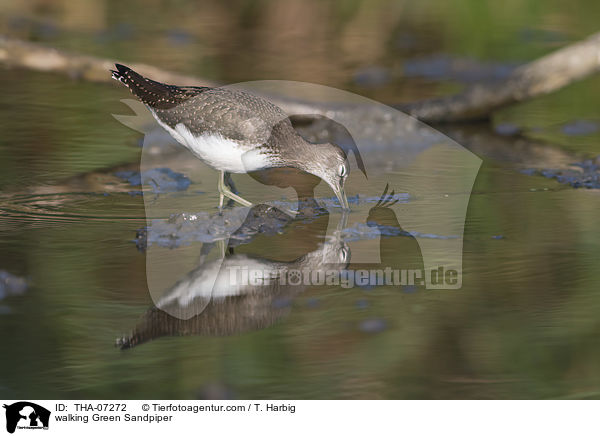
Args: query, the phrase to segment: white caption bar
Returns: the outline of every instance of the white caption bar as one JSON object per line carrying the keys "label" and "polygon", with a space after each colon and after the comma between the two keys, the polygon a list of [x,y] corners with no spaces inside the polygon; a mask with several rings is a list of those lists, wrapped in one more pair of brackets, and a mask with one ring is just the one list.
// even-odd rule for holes
{"label": "white caption bar", "polygon": [[[79,435],[134,434],[139,431],[145,435],[181,434],[200,431],[206,434],[253,434],[268,435],[351,434],[465,435],[481,435],[532,434],[557,435],[572,434],[583,435],[600,433],[600,424],[596,418],[600,405],[597,401],[260,401],[253,400],[241,401],[87,401],[3,400],[5,407],[0,421],[5,430],[16,435]],[[33,430],[44,430],[41,434]]]}

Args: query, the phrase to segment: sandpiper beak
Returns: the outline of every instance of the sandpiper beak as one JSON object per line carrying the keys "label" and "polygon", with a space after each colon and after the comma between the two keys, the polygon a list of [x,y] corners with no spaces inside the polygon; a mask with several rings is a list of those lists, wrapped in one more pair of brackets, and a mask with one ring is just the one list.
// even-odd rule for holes
{"label": "sandpiper beak", "polygon": [[349,205],[343,186],[341,186],[336,189],[334,189],[334,191],[337,197],[342,208],[342,210],[346,211],[350,210]]}

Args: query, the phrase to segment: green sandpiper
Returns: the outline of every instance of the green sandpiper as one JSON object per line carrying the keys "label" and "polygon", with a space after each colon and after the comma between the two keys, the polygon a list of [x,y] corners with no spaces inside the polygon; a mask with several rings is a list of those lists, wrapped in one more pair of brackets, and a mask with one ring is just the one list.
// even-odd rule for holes
{"label": "green sandpiper", "polygon": [[218,186],[220,196],[219,209],[223,208],[223,199],[227,197],[244,206],[251,207],[251,203],[232,192],[225,184],[225,173],[246,173],[270,168],[293,167],[321,178],[332,188],[343,210],[349,210],[348,202],[344,191],[344,185],[349,173],[349,167],[346,154],[339,146],[331,143],[314,144],[307,141],[294,129],[289,118],[283,110],[267,100],[243,91],[221,88],[169,85],[146,78],[125,66],[115,63],[117,70],[112,70],[112,77],[126,85],[133,94],[143,102],[160,125],[170,133],[173,138],[206,164],[220,171]]}

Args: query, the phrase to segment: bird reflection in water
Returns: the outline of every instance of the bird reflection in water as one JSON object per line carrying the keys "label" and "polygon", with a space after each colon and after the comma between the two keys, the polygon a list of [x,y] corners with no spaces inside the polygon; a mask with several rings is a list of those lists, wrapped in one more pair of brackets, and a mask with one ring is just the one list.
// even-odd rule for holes
{"label": "bird reflection in water", "polygon": [[[401,227],[396,213],[402,213],[402,208],[392,208],[398,201],[394,195],[394,191],[388,192],[389,186],[387,184],[377,204],[370,210],[367,219],[367,225],[378,229],[380,236],[380,255],[381,263],[377,265],[351,265],[352,270],[366,267],[381,269],[389,267],[395,270],[404,270],[423,271],[424,267],[421,250],[417,239]],[[404,291],[411,292],[423,287],[419,279],[417,283],[404,286]],[[396,283],[381,283],[385,285],[399,285]]]}
{"label": "bird reflection in water", "polygon": [[[243,225],[231,237],[224,258],[201,263],[181,279],[163,295],[156,305],[147,310],[130,335],[117,339],[117,345],[122,349],[132,348],[145,342],[164,336],[203,335],[228,335],[263,329],[273,324],[289,313],[292,299],[304,291],[308,285],[283,281],[278,279],[289,271],[308,271],[325,274],[335,270],[340,271],[347,267],[350,260],[349,247],[343,242],[339,231],[332,237],[325,239],[329,217],[326,213],[308,222],[303,221],[301,226],[291,226],[290,231],[268,237],[271,241],[253,239],[250,243],[236,247],[236,233],[246,234],[250,232],[269,233],[270,227],[302,220],[302,217],[292,218],[282,211],[272,206],[261,204],[251,209]],[[259,252],[264,252],[266,243],[272,243],[279,247],[297,247],[300,239],[303,247],[313,246],[313,250],[292,260],[286,261],[250,254],[255,246]],[[256,271],[259,277],[255,276],[251,282],[239,278],[242,270]],[[344,213],[337,230],[343,229],[346,224],[346,215]],[[203,247],[204,255],[211,248]]]}

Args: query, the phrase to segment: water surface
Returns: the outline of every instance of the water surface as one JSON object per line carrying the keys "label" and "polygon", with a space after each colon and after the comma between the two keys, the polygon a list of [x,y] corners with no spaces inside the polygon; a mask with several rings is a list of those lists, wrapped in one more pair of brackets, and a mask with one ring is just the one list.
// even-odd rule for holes
{"label": "water surface", "polygon": [[[136,233],[147,225],[143,197],[117,172],[138,170],[143,135],[122,125],[110,115],[129,111],[119,100],[130,96],[121,88],[75,81],[43,74],[3,69],[0,80],[4,85],[0,98],[0,269],[29,280],[24,295],[5,295],[0,301],[0,395],[6,398],[510,398],[598,398],[600,378],[598,269],[600,197],[597,190],[575,189],[556,180],[521,172],[527,168],[556,168],[600,154],[599,131],[590,127],[600,119],[596,96],[600,90],[599,78],[587,79],[560,92],[496,114],[493,125],[510,123],[524,132],[525,138],[497,135],[492,127],[444,129],[483,160],[468,206],[464,235],[463,286],[460,290],[430,291],[420,288],[385,286],[369,288],[311,287],[261,303],[271,320],[245,328],[230,308],[229,316],[239,329],[221,333],[165,320],[155,313],[147,284],[146,253],[136,248]],[[352,7],[330,2],[251,5],[240,1],[237,14],[215,2],[206,3],[203,26],[167,15],[155,26],[139,7],[97,2],[102,6],[69,24],[61,10],[30,13],[13,6],[1,11],[4,30],[69,49],[149,63],[226,82],[276,78],[320,83],[350,90],[391,104],[459,90],[465,80],[456,64],[440,61],[439,54],[488,65],[477,74],[498,75],[520,62],[595,31],[594,2],[580,0],[577,8],[537,1],[519,2],[499,8],[479,2],[461,7],[453,2],[425,2],[426,6],[354,3]],[[235,252],[290,261],[317,249],[333,215],[289,223],[280,234],[260,235]],[[217,200],[211,175],[196,177],[174,200],[207,209]],[[382,240],[381,264],[393,266],[404,261],[406,235],[399,234]],[[114,343],[149,322],[157,322],[156,339],[122,351]],[[399,169],[382,169],[377,176],[401,193],[408,175]],[[312,23],[309,41],[302,26],[285,31],[291,19]],[[197,255],[197,243],[181,248]],[[415,74],[426,64],[429,75]]]}

